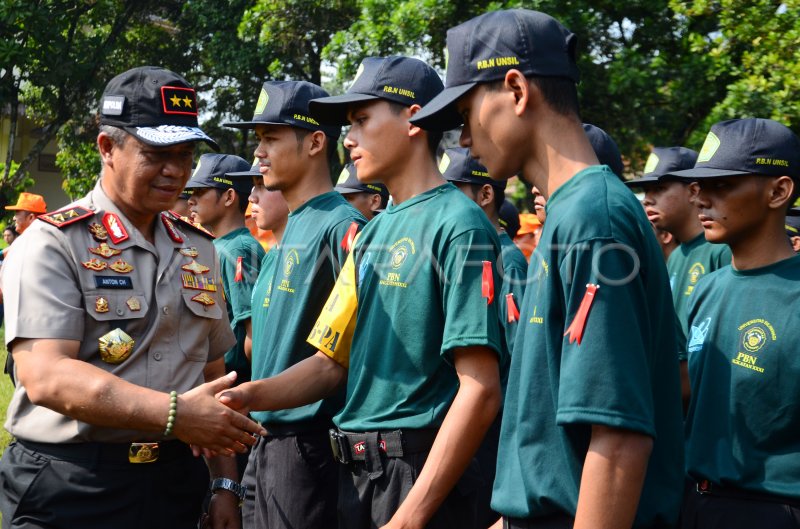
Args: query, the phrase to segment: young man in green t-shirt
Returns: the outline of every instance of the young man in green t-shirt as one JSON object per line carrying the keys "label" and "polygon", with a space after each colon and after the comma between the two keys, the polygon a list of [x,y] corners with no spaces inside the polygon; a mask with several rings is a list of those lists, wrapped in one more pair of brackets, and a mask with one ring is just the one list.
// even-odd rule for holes
{"label": "young man in green t-shirt", "polygon": [[673,301],[677,318],[676,332],[681,373],[682,393],[684,409],[688,406],[690,389],[688,377],[686,346],[688,301],[699,280],[706,274],[730,264],[731,255],[728,247],[723,244],[711,244],[706,241],[693,199],[694,192],[689,182],[678,180],[671,173],[692,168],[697,160],[697,152],[683,147],[654,148],[647,160],[643,176],[626,182],[629,187],[642,189],[645,194],[643,204],[646,214],[655,227],[671,233],[681,244],[671,254],[667,262]]}
{"label": "young man in green t-shirt", "polygon": [[339,193],[368,220],[372,219],[379,213],[385,209],[389,199],[389,193],[385,186],[381,182],[367,183],[360,182],[357,177],[355,167],[352,163],[348,163],[342,170],[336,185],[334,188]]}
{"label": "young man in green t-shirt", "polygon": [[351,123],[345,142],[362,182],[383,181],[394,201],[364,228],[308,340],[320,350],[315,356],[271,379],[246,384],[222,395],[221,400],[237,408],[283,408],[300,405],[327,395],[346,380],[346,405],[336,417],[331,440],[342,463],[339,487],[339,522],[341,528],[399,527],[476,528],[476,495],[481,479],[473,457],[501,402],[497,358],[503,344],[497,315],[495,263],[500,250],[496,232],[482,211],[451,184],[445,182],[438,170],[434,153],[442,135],[409,124],[409,118],[443,89],[436,71],[421,61],[405,57],[365,58],[354,83],[345,95],[312,101],[312,115],[322,123]]}
{"label": "young man in green t-shirt", "polygon": [[[281,372],[317,352],[304,342],[334,283],[355,234],[366,220],[333,189],[328,161],[334,154],[341,127],[320,125],[309,113],[308,104],[311,99],[328,95],[320,86],[301,81],[264,82],[252,121],[228,124],[234,127],[254,130],[259,142],[255,152],[265,187],[281,193],[291,213],[270,271],[273,285],[269,309],[254,319],[252,379],[256,381]],[[343,394],[335,394],[299,408],[275,412],[256,407],[251,415],[267,429],[268,435],[258,443],[248,463],[248,471],[256,474],[254,524],[258,527],[327,529],[336,525],[336,481],[338,470],[330,451],[327,433],[333,416],[341,407]],[[256,311],[265,310],[256,304]]]}
{"label": "young man in green t-shirt", "polygon": [[221,277],[230,321],[237,343],[225,356],[226,372],[237,371],[237,384],[250,380],[250,357],[252,348],[251,301],[253,287],[259,272],[264,253],[263,248],[247,229],[244,223],[251,183],[251,177],[234,175],[250,168],[248,162],[236,155],[204,154],[200,158],[193,174],[186,186],[192,192],[188,200],[190,211],[198,223],[209,228],[216,237],[213,242],[219,256]]}
{"label": "young man in green t-shirt", "polygon": [[487,168],[492,178],[503,179],[519,173],[524,180],[538,188],[546,199],[547,221],[529,265],[529,279],[521,310],[521,326],[516,338],[505,401],[492,506],[504,516],[496,526],[593,528],[668,527],[677,520],[683,476],[679,372],[675,359],[674,316],[663,257],[639,202],[612,171],[600,165],[578,117],[575,36],[550,16],[530,10],[507,10],[484,14],[447,31],[447,88],[411,120],[424,128],[450,128],[459,122],[445,119],[444,112],[455,107],[464,122],[460,141]]}
{"label": "young man in green t-shirt", "polygon": [[688,482],[682,515],[683,529],[797,528],[800,524],[800,436],[800,407],[796,406],[800,389],[800,357],[797,353],[800,332],[796,316],[800,311],[800,256],[796,256],[784,232],[785,214],[800,190],[800,139],[786,127],[772,120],[755,118],[724,121],[713,125],[694,168],[673,174],[700,186],[695,201],[707,241],[730,246],[733,263],[709,275],[698,285],[690,299],[688,313],[691,332],[688,342],[691,400],[686,423],[686,451]]}

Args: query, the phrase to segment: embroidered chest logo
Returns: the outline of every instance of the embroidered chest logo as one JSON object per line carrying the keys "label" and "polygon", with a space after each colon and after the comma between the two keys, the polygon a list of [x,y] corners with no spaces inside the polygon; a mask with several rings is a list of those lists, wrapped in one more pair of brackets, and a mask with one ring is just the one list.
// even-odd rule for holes
{"label": "embroidered chest logo", "polygon": [[416,246],[413,240],[408,237],[404,237],[392,244],[388,249],[390,255],[389,260],[390,270],[387,271],[385,277],[380,280],[380,285],[394,287],[407,288],[408,284],[404,279],[401,269],[408,260],[410,255],[416,255]]}
{"label": "embroidered chest logo", "polygon": [[740,332],[740,344],[742,349],[737,352],[736,357],[731,360],[732,364],[760,373],[764,373],[765,369],[763,365],[759,365],[760,356],[765,350],[764,348],[771,342],[776,341],[777,337],[774,328],[767,320],[761,319],[752,319],[737,327]]}
{"label": "embroidered chest logo", "polygon": [[693,264],[690,268],[688,272],[690,283],[684,293],[685,297],[686,296],[690,295],[694,289],[696,284],[701,277],[706,273],[705,267],[700,263],[698,262]]}
{"label": "embroidered chest logo", "polygon": [[300,263],[299,254],[295,249],[291,249],[286,254],[283,264],[283,278],[277,288],[278,290],[294,294],[295,290],[292,286],[291,279],[291,275]]}

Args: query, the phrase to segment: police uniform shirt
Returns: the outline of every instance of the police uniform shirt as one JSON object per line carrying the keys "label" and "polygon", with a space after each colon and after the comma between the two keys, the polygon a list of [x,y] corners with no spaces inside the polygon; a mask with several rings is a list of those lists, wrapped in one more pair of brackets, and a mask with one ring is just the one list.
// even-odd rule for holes
{"label": "police uniform shirt", "polygon": [[[306,339],[336,280],[339,270],[347,255],[347,240],[351,231],[364,225],[367,220],[338,193],[331,191],[311,199],[289,214],[288,222],[275,257],[269,306],[261,325],[264,335],[252,352],[252,379],[256,380],[270,377],[315,354],[316,350],[306,343]],[[252,416],[263,423],[285,424],[303,421],[326,420],[332,417],[342,404],[343,392],[341,394],[303,407],[288,410],[252,412]]]}
{"label": "police uniform shirt", "polygon": [[[499,292],[491,292],[491,303],[485,295],[484,281],[499,286],[496,264],[499,247],[496,231],[481,210],[452,184],[447,183],[398,204],[393,204],[367,225],[356,244],[354,264],[357,278],[357,312],[349,355],[346,360],[333,353],[333,358],[341,363],[349,363],[346,404],[333,422],[343,430],[360,432],[404,428],[416,429],[439,427],[458,389],[458,378],[453,365],[453,350],[460,347],[485,346],[499,354],[502,344],[497,312]],[[485,279],[484,268],[490,276]]]}
{"label": "police uniform shirt", "polygon": [[[512,357],[498,452],[497,471],[491,505],[495,511],[513,518],[533,518],[558,513],[575,516],[582,470],[594,424],[639,432],[655,438],[634,527],[672,526],[677,519],[683,486],[683,451],[680,388],[673,322],[674,315],[663,257],[639,202],[606,166],[593,166],[576,174],[552,194],[547,205],[547,222],[529,265],[529,279]],[[588,285],[599,285],[593,298]]]}
{"label": "police uniform shirt", "polygon": [[739,271],[732,267],[725,267],[709,275],[698,286],[689,303],[690,333],[688,347],[688,360],[692,397],[686,421],[688,474],[696,480],[706,479],[717,485],[729,486],[749,491],[800,499],[800,407],[796,404],[800,393],[800,356],[797,351],[800,340],[800,255],[761,268]]}
{"label": "police uniform shirt", "polygon": [[686,349],[687,329],[687,310],[690,297],[697,284],[705,275],[731,263],[731,253],[729,247],[725,244],[713,244],[706,241],[704,233],[702,231],[698,236],[686,242],[681,243],[671,254],[668,260],[667,265],[673,301],[677,317],[678,359],[684,362],[687,358]]}
{"label": "police uniform shirt", "polygon": [[225,353],[226,371],[236,371],[238,375],[237,384],[249,380],[250,370],[250,363],[244,352],[244,346],[246,338],[246,321],[251,318],[251,304],[252,292],[265,253],[263,249],[247,228],[243,227],[216,238],[213,242],[219,256],[221,276],[224,296],[226,300],[228,317],[237,342],[232,349]]}
{"label": "police uniform shirt", "polygon": [[[78,358],[129,382],[163,392],[176,391],[182,393],[202,383],[205,364],[222,356],[234,343],[218,286],[217,258],[211,239],[175,222],[155,218],[155,243],[148,242],[106,195],[99,182],[92,193],[61,211],[75,211],[74,206],[84,207],[92,215],[58,228],[43,221],[36,221],[15,244],[19,245],[8,261],[3,276],[3,290],[6,306],[6,344],[16,339],[35,338],[81,341]],[[107,442],[126,442],[153,439],[153,433],[93,426],[31,403],[23,386],[17,385],[8,410],[6,429],[17,438],[36,442],[59,443],[96,441]],[[100,358],[101,340],[106,340],[106,351],[119,351],[125,341],[116,344],[111,332],[123,331],[134,343],[132,354],[119,363],[110,363]],[[98,240],[90,230],[101,226],[108,214],[110,229],[105,240]],[[129,238],[116,243],[111,238],[125,233]]]}
{"label": "police uniform shirt", "polygon": [[500,294],[498,298],[499,305],[498,313],[506,344],[500,364],[501,381],[504,390],[507,384],[508,370],[510,366],[510,354],[513,349],[514,339],[519,323],[519,308],[522,302],[527,279],[528,262],[523,254],[505,231],[498,234],[501,247],[502,271]]}

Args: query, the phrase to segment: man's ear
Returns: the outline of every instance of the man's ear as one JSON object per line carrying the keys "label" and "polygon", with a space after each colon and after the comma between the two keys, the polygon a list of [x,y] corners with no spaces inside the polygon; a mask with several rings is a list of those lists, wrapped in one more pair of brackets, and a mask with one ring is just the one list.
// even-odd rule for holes
{"label": "man's ear", "polygon": [[483,208],[494,202],[495,194],[495,189],[489,184],[484,184],[478,192],[477,199],[478,197],[478,204]]}
{"label": "man's ear", "polygon": [[[417,104],[413,104],[405,110],[406,115],[410,120],[422,107]],[[408,135],[411,137],[415,136],[419,134],[424,131],[418,126],[414,125],[409,122],[409,128]]]}
{"label": "man's ear", "polygon": [[307,135],[305,141],[309,143],[307,147],[309,156],[315,156],[321,152],[325,153],[327,150],[327,142],[329,140],[322,131],[313,131],[311,134]]}
{"label": "man's ear", "polygon": [[772,209],[777,209],[784,208],[791,199],[794,193],[795,187],[795,182],[790,176],[781,176],[773,179],[768,186],[769,199],[768,203],[768,207]]}
{"label": "man's ear", "polygon": [[381,195],[377,193],[370,195],[369,205],[369,209],[374,212],[380,209],[381,204],[382,200],[381,199]]}
{"label": "man's ear", "polygon": [[541,94],[538,90],[519,70],[511,69],[506,74],[504,80],[504,88],[512,94],[514,98],[514,111],[517,116],[521,116],[525,111],[529,102],[533,98],[540,98]]}
{"label": "man's ear", "polygon": [[103,164],[113,167],[113,160],[112,153],[116,145],[112,138],[104,132],[100,132],[97,138],[97,144],[101,159]]}
{"label": "man's ear", "polygon": [[235,204],[238,200],[237,194],[234,189],[230,188],[225,190],[223,197],[224,202],[223,203],[225,207],[229,207]]}

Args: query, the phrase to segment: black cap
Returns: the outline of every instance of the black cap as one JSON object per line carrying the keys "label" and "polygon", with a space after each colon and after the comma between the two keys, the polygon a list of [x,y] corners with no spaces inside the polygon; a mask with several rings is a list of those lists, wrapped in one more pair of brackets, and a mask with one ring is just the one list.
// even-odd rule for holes
{"label": "black cap", "polygon": [[585,123],[584,122],[583,127],[587,137],[600,163],[609,166],[612,171],[616,175],[623,180],[623,175],[624,166],[619,148],[611,136],[602,129],[594,125]]}
{"label": "black cap", "polygon": [[[410,120],[422,128],[434,130],[449,130],[461,124],[461,118],[454,112],[454,103],[477,84],[503,79],[508,70],[516,69],[526,75],[546,77],[562,77],[578,82],[579,74],[575,58],[577,37],[555,19],[543,13],[525,9],[512,9],[485,13],[447,31],[447,64],[445,90]],[[447,119],[454,115],[456,119]]]}
{"label": "black cap", "polygon": [[188,200],[192,195],[194,190],[192,189],[185,189],[180,193],[178,198],[184,200]]}
{"label": "black cap", "polygon": [[520,226],[520,219],[519,212],[515,206],[505,198],[500,207],[498,213],[500,226],[503,227],[508,235],[513,239],[519,230]]}
{"label": "black cap", "polygon": [[383,204],[389,199],[389,192],[385,185],[381,183],[364,183],[358,180],[355,167],[352,163],[348,163],[342,170],[340,174],[334,190],[342,194],[349,194],[362,192],[372,194],[380,194]]}
{"label": "black cap", "polygon": [[655,147],[647,159],[644,169],[642,177],[625,181],[626,185],[634,187],[645,185],[668,179],[667,176],[674,172],[690,169],[695,165],[698,155],[696,151],[683,147]]}
{"label": "black cap", "polygon": [[708,134],[699,154],[694,168],[671,173],[671,176],[686,180],[752,174],[770,176],[789,176],[796,180],[800,178],[800,139],[787,127],[771,119],[750,118],[724,121],[714,124]]}
{"label": "black cap", "polygon": [[218,150],[218,145],[199,128],[196,92],[182,76],[163,68],[151,66],[134,68],[116,76],[107,84],[100,101],[99,110],[100,124],[122,128],[142,142],[154,146],[166,146],[196,141],[204,141]]}
{"label": "black cap", "polygon": [[252,177],[261,177],[260,164],[258,158],[256,158],[253,163],[251,167],[247,170],[225,173],[229,176],[236,177],[246,177],[252,182]]}
{"label": "black cap", "polygon": [[251,121],[223,123],[224,126],[243,129],[251,129],[259,125],[289,125],[314,131],[321,130],[330,138],[338,138],[341,132],[341,126],[327,126],[319,123],[309,112],[309,103],[312,99],[325,97],[329,94],[318,85],[305,81],[268,81],[263,84],[256,106],[253,117]]}
{"label": "black cap", "polygon": [[501,190],[505,189],[507,182],[504,180],[494,180],[490,177],[486,168],[469,155],[469,149],[458,147],[454,148],[446,149],[442,156],[439,166],[439,170],[443,175],[445,179],[451,182],[461,182],[482,185],[489,184],[496,188]]}
{"label": "black cap", "polygon": [[249,162],[237,156],[224,154],[204,154],[200,158],[191,178],[187,184],[186,189],[206,188],[233,189],[240,194],[249,195],[252,185],[252,179],[249,175],[245,176],[236,176],[238,172],[247,171],[251,168]]}
{"label": "black cap", "polygon": [[349,105],[371,100],[382,99],[394,102],[406,106],[417,104],[423,106],[427,104],[442,91],[444,85],[435,70],[423,61],[414,58],[399,56],[389,57],[369,57],[364,59],[360,65],[352,84],[345,94],[338,96],[326,97],[312,101],[310,107],[312,115],[322,122],[340,125],[347,124],[347,113]]}

